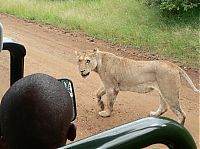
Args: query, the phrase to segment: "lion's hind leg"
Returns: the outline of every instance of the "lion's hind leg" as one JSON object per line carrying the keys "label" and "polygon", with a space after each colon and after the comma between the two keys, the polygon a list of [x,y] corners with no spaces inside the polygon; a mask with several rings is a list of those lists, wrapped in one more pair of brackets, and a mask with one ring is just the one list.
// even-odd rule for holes
{"label": "lion's hind leg", "polygon": [[178,100],[175,101],[177,102],[172,103],[174,102],[168,102],[168,104],[173,113],[178,117],[178,122],[183,125],[184,125],[185,121],[186,115],[182,109],[181,108]]}
{"label": "lion's hind leg", "polygon": [[161,93],[163,94],[161,94],[164,99],[169,106],[172,111],[178,118],[178,122],[182,124],[183,126],[185,121],[186,116],[183,110],[181,109],[179,101],[180,96],[179,93],[179,88],[176,86],[171,86],[169,89],[169,86],[165,86],[165,90],[161,90]]}
{"label": "lion's hind leg", "polygon": [[184,124],[186,116],[182,109],[181,109],[179,101],[180,97],[180,90],[181,84],[179,71],[176,66],[171,64],[171,63],[160,62],[159,65],[159,67],[157,67],[156,78],[158,88],[161,94],[161,95],[169,106],[172,111],[178,118],[178,122],[182,124]]}
{"label": "lion's hind leg", "polygon": [[167,104],[162,96],[160,94],[160,103],[159,107],[156,112],[154,111],[150,112],[150,116],[159,116],[166,112],[167,110]]}
{"label": "lion's hind leg", "polygon": [[97,92],[96,95],[99,108],[100,106],[100,111],[103,111],[104,109],[104,104],[102,100],[101,100],[103,95],[106,93],[105,88],[104,87],[100,87]]}

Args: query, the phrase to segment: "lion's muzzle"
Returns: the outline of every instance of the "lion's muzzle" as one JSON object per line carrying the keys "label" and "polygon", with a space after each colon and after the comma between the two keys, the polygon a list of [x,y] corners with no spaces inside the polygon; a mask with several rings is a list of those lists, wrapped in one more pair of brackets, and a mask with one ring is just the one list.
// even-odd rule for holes
{"label": "lion's muzzle", "polygon": [[85,78],[86,77],[91,73],[89,72],[85,74],[85,73],[81,71],[81,76]]}

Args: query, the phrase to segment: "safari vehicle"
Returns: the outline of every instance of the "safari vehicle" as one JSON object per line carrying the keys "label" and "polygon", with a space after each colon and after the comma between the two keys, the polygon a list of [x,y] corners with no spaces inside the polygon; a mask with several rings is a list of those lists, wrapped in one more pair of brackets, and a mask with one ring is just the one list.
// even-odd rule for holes
{"label": "safari vehicle", "polygon": [[[140,119],[114,128],[97,134],[89,137],[85,139],[78,141],[72,143],[62,147],[59,149],[66,149],[70,148],[75,149],[97,149],[95,148],[102,149],[138,149],[146,147],[150,145],[157,144],[157,143],[166,145],[169,149],[197,149],[196,145],[192,137],[188,131],[183,126],[176,122],[170,119],[161,117],[145,117],[147,118]],[[10,87],[14,83],[19,79],[23,77],[24,73],[24,58],[26,54],[26,50],[24,46],[12,40],[7,38],[3,38],[3,47],[2,52],[7,49],[10,53]],[[74,116],[72,120],[73,122],[76,118],[76,108],[75,95],[72,81],[68,79],[57,79],[66,86],[66,90],[70,93],[73,103],[74,109]]]}

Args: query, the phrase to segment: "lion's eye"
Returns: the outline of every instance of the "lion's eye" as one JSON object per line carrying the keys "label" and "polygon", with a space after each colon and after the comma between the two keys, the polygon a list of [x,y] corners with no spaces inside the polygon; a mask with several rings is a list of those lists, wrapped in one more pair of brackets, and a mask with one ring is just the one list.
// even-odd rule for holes
{"label": "lion's eye", "polygon": [[90,60],[86,60],[86,63],[89,64],[90,62]]}

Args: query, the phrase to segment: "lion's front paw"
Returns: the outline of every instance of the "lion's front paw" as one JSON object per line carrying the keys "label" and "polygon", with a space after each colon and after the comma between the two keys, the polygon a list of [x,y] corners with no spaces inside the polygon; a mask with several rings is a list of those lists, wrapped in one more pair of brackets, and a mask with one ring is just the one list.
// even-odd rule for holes
{"label": "lion's front paw", "polygon": [[105,117],[109,117],[110,115],[110,113],[106,111],[100,111],[99,114],[100,116]]}

